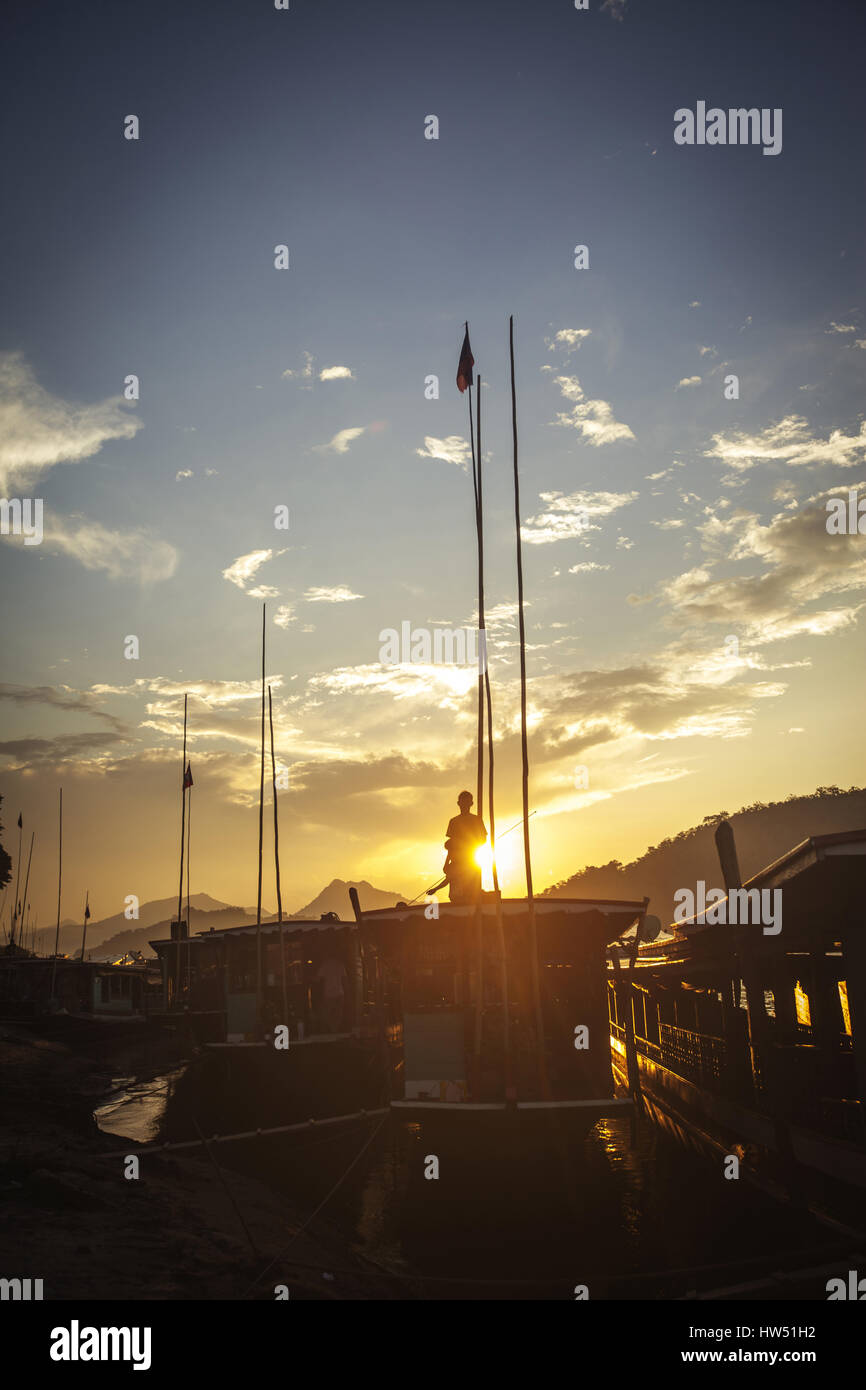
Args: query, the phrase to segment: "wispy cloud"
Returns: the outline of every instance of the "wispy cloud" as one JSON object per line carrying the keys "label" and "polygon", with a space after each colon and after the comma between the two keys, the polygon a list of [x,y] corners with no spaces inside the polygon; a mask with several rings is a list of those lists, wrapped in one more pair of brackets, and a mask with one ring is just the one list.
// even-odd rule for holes
{"label": "wispy cloud", "polygon": [[5,496],[30,489],[44,474],[56,465],[74,463],[93,456],[108,442],[115,439],[131,439],[143,425],[140,418],[117,397],[88,405],[75,405],[53,395],[41,386],[21,353],[0,353],[0,491]]}
{"label": "wispy cloud", "polygon": [[545,510],[527,518],[521,527],[521,536],[529,544],[549,544],[557,541],[575,538],[592,529],[600,529],[593,523],[638,499],[639,492],[617,493],[579,491],[569,495],[556,492],[540,493],[540,500],[546,504]]}
{"label": "wispy cloud", "polygon": [[704,451],[704,456],[721,460],[725,465],[739,471],[747,471],[760,461],[779,461],[794,466],[829,464],[840,467],[854,467],[866,458],[866,421],[861,423],[859,434],[846,436],[841,429],[833,429],[827,439],[817,439],[805,417],[791,415],[755,434],[743,432],[718,433],[712,437],[711,446]]}
{"label": "wispy cloud", "polygon": [[262,565],[274,557],[275,553],[279,555],[285,553],[284,551],[275,552],[271,549],[260,549],[238,557],[232,564],[222,571],[222,576],[230,582],[255,597],[270,596],[276,596],[278,591],[271,588],[267,594],[257,591],[248,590],[247,587]]}
{"label": "wispy cloud", "polygon": [[450,436],[444,439],[427,436],[424,442],[424,448],[418,448],[414,451],[418,456],[447,462],[458,466],[466,470],[471,457],[470,445],[460,436]]}
{"label": "wispy cloud", "polygon": [[572,351],[580,347],[581,343],[592,334],[590,329],[563,329],[556,332],[552,338],[546,338],[545,342],[551,352],[558,348]]}
{"label": "wispy cloud", "polygon": [[304,600],[308,602],[317,602],[340,603],[361,599],[365,596],[354,592],[345,586],[336,586],[332,587],[313,587],[306,590],[303,595]]}
{"label": "wispy cloud", "polygon": [[587,400],[577,377],[558,376],[554,381],[566,399],[573,402],[571,412],[557,414],[555,424],[576,429],[590,445],[600,446],[622,440],[634,440],[635,436],[629,426],[615,420],[611,404],[601,399]]}
{"label": "wispy cloud", "polygon": [[365,427],[348,427],[337,432],[328,443],[314,446],[317,451],[331,451],[340,454],[345,454],[348,450],[351,443],[365,432]]}

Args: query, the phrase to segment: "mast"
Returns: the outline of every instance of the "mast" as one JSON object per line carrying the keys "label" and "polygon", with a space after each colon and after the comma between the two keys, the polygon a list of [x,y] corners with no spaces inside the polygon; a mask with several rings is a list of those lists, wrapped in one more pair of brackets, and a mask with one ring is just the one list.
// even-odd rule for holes
{"label": "mast", "polygon": [[23,817],[21,812],[19,812],[18,822],[19,834],[19,843],[16,867],[16,879],[15,896],[12,909],[10,944],[14,945],[15,939],[15,929],[19,906],[20,871],[23,829]]}
{"label": "mast", "polygon": [[55,997],[56,968],[59,945],[59,938],[61,913],[62,861],[62,839],[63,817],[62,786],[59,791],[59,829],[58,852],[58,877],[57,910],[54,954],[52,962],[51,985],[50,996],[53,1001]]}
{"label": "mast", "polygon": [[532,991],[536,1025],[539,1079],[543,1098],[547,1098],[549,1091],[545,1054],[545,1042],[543,1016],[541,1002],[536,922],[532,877],[529,826],[529,769],[527,723],[525,629],[521,528],[520,515],[517,425],[513,314],[509,318],[509,346],[511,385],[513,455],[518,599],[522,775],[523,833],[526,885],[529,914],[529,936]]}
{"label": "mast", "polygon": [[26,930],[29,913],[28,902],[28,896],[29,882],[33,851],[35,836],[35,830],[31,835],[31,841],[28,859],[27,869],[25,879],[22,919],[21,943],[26,951],[27,948]]}
{"label": "mast", "polygon": [[[187,915],[186,919],[187,929],[186,983],[188,1000],[191,983],[190,929],[191,925],[190,880],[191,811],[192,791],[192,783],[190,776],[188,791],[188,807],[186,857]],[[186,770],[183,781],[187,782]]]}
{"label": "mast", "polygon": [[270,731],[270,744],[273,792],[275,873],[278,913],[282,1000],[284,1025],[288,1026],[288,1007],[286,973],[280,873],[277,789],[271,689],[269,684],[268,689],[268,704]]}
{"label": "mast", "polygon": [[89,900],[89,888],[86,891],[86,899],[84,915],[81,955],[81,964],[85,964],[85,951],[87,924],[90,917]]}
{"label": "mast", "polygon": [[[475,810],[479,816],[483,816],[484,706],[484,688],[482,666],[484,615],[483,572],[483,531],[481,505],[480,446],[480,377],[477,386],[478,444],[476,449],[476,443],[472,407],[472,383],[469,384],[469,430],[472,460],[473,491],[474,495],[478,565],[478,617],[479,631],[477,711],[477,757]],[[468,336],[468,322],[465,329]]]}
{"label": "mast", "polygon": [[188,696],[185,692],[184,699],[183,747],[182,756],[182,815],[180,845],[180,867],[177,924],[176,987],[176,992],[178,999],[181,992],[182,954],[181,938],[182,924],[182,908],[184,865],[184,851],[186,820],[186,783],[187,719]]}
{"label": "mast", "polygon": [[260,773],[257,906],[256,923],[256,1015],[257,1033],[261,1032],[263,995],[262,984],[262,949],[261,926],[262,889],[263,821],[264,778],[265,760],[265,680],[266,606],[263,602],[262,621],[262,687],[261,710]]}

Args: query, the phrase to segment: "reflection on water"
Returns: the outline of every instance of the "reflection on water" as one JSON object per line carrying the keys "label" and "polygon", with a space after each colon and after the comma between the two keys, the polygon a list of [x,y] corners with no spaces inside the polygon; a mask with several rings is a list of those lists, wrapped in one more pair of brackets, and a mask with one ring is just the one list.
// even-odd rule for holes
{"label": "reflection on water", "polygon": [[[389,1274],[390,1291],[428,1298],[573,1298],[575,1285],[586,1284],[592,1298],[669,1298],[737,1282],[741,1263],[828,1244],[829,1234],[817,1222],[775,1202],[743,1181],[725,1180],[721,1164],[709,1163],[642,1117],[632,1146],[630,1119],[619,1117],[600,1122],[585,1138],[536,1151],[531,1143],[518,1164],[492,1146],[481,1149],[461,1135],[459,1151],[439,1143],[440,1177],[429,1181],[423,1175],[434,1142],[416,1126],[386,1120],[346,1180],[345,1173],[371,1135],[372,1120],[346,1130],[262,1138],[221,1148],[220,1162],[242,1169],[285,1193],[302,1219],[328,1198],[321,1218],[368,1267]],[[154,1138],[180,1069],[142,1083],[116,1077],[116,1090],[95,1114],[100,1128],[141,1143]]]}
{"label": "reflection on water", "polygon": [[93,1111],[99,1130],[140,1143],[149,1142],[156,1138],[174,1080],[184,1072],[182,1067],[145,1081],[139,1081],[131,1077],[115,1077],[110,1081],[111,1092],[108,1100]]}

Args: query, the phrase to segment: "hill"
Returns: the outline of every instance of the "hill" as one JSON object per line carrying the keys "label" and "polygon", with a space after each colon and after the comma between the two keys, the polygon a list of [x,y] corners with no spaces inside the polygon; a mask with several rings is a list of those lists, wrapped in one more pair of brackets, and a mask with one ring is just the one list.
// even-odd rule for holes
{"label": "hill", "polygon": [[626,898],[650,897],[650,910],[667,926],[673,919],[675,892],[702,879],[709,885],[721,887],[721,876],[713,836],[719,820],[728,819],[734,830],[741,872],[744,880],[810,836],[866,827],[866,789],[852,787],[845,792],[837,787],[820,787],[810,796],[792,796],[783,801],[749,805],[732,814],[722,810],[704,818],[704,822],[663,841],[626,865],[614,859],[601,866],[589,866],[549,888],[540,896]]}
{"label": "hill", "polygon": [[335,878],[305,907],[291,914],[293,918],[306,918],[317,919],[325,912],[336,912],[341,920],[352,920],[352,912],[349,896],[349,887],[357,888],[361,908],[368,911],[395,906],[399,902],[408,900],[405,895],[375,888],[368,881],[346,881]]}

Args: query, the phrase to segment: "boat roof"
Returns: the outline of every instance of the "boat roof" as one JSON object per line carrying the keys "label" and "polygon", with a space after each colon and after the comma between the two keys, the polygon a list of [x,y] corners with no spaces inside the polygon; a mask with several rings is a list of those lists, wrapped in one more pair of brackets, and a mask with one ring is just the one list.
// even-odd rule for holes
{"label": "boat roof", "polygon": [[[761,936],[760,951],[790,949],[796,936],[810,937],[821,931],[837,933],[842,927],[862,917],[862,898],[866,869],[866,829],[846,831],[808,837],[744,882],[741,891],[775,891],[796,884],[796,895],[783,895],[784,929],[777,935]],[[696,938],[725,950],[732,947],[732,934],[751,929],[747,925],[733,926],[723,922],[700,922],[697,914],[685,920],[673,923],[668,930],[673,934],[639,949],[639,964],[658,963],[659,955],[673,964],[689,941]],[[731,892],[725,898],[708,905],[705,910],[726,908]],[[708,883],[708,891],[715,885]]]}
{"label": "boat roof", "polygon": [[[262,935],[278,934],[282,931],[286,936],[307,932],[336,931],[349,928],[353,925],[352,921],[311,919],[284,919],[282,923],[272,920],[259,924],[253,923],[227,928],[211,928],[182,939],[184,946],[201,945],[230,937],[241,937],[247,935],[254,935],[260,931]],[[152,948],[156,950],[161,946],[177,946],[178,938],[160,938],[149,942]]]}
{"label": "boat roof", "polygon": [[[612,900],[597,898],[565,898],[544,896],[533,899],[536,916],[565,915],[581,915],[594,911],[606,916],[630,916],[632,920],[646,911],[648,900]],[[429,903],[413,904],[361,912],[364,921],[405,921],[424,916]],[[437,903],[439,920],[451,918],[473,918],[477,912],[476,904]],[[526,915],[529,901],[525,898],[501,898],[501,907],[504,916]],[[494,894],[482,898],[482,916],[495,916],[497,908]]]}

